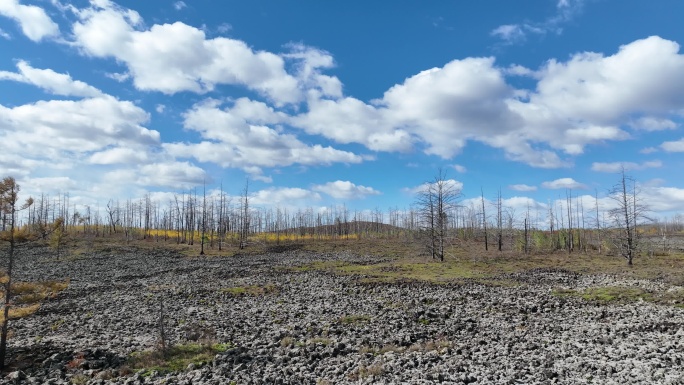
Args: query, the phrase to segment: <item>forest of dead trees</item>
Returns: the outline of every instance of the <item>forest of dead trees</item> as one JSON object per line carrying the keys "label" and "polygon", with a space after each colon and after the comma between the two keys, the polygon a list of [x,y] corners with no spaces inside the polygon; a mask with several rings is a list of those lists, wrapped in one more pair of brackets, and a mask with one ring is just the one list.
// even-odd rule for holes
{"label": "forest of dead trees", "polygon": [[[54,223],[60,222],[59,234],[84,238],[115,237],[126,241],[141,240],[182,244],[201,244],[202,250],[206,247],[220,250],[227,245],[244,247],[251,242],[296,242],[338,239],[383,238],[416,241],[429,233],[426,248],[435,251],[436,239],[442,257],[444,248],[464,244],[481,244],[483,249],[531,253],[564,250],[571,252],[609,252],[620,247],[613,241],[620,226],[610,212],[599,207],[598,199],[590,205],[567,190],[565,199],[543,207],[528,207],[522,214],[504,206],[500,191],[494,200],[486,200],[483,193],[479,199],[471,199],[467,205],[460,201],[460,191],[443,203],[437,214],[426,209],[430,197],[422,194],[413,206],[405,209],[395,208],[358,211],[348,209],[345,205],[319,209],[309,208],[290,210],[285,208],[252,206],[246,185],[240,196],[230,196],[222,191],[207,195],[204,191],[179,193],[166,202],[154,201],[149,194],[139,199],[109,200],[102,207],[78,206],[72,203],[68,193],[53,196],[43,195],[33,198],[33,204],[21,213],[17,228],[23,228],[39,237],[47,237],[49,228],[54,233]],[[635,215],[633,229],[635,235],[649,235],[648,253],[668,249],[670,237],[684,230],[684,216],[678,215],[666,221],[650,221],[647,226],[639,224]],[[8,211],[0,206],[0,228],[4,232],[9,224]]]}

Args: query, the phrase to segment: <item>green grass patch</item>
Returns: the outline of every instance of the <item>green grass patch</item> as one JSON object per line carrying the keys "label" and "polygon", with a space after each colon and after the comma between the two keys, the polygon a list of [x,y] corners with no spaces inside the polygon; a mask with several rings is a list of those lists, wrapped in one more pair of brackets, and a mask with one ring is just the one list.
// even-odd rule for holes
{"label": "green grass patch", "polygon": [[324,253],[344,251],[350,251],[356,254],[363,255],[371,255],[383,258],[394,259],[412,255],[418,255],[421,251],[421,247],[419,243],[409,238],[397,238],[375,237],[370,236],[359,239],[340,239],[318,240],[307,241],[303,243],[301,249],[317,253]]}
{"label": "green grass patch", "polygon": [[207,345],[199,344],[190,344],[176,345],[167,349],[165,353],[159,350],[154,350],[132,353],[128,360],[128,365],[135,370],[147,373],[154,371],[161,373],[177,372],[185,370],[191,363],[199,366],[211,362],[218,353],[223,352],[231,348],[231,343]]}
{"label": "green grass patch", "polygon": [[358,315],[348,315],[344,316],[339,319],[340,323],[345,324],[351,324],[364,323],[370,321],[371,317],[366,315],[360,315],[356,314]]}
{"label": "green grass patch", "polygon": [[377,283],[391,283],[403,280],[414,280],[441,283],[468,280],[473,280],[486,284],[498,286],[515,286],[519,284],[507,278],[501,278],[502,274],[516,273],[538,268],[566,270],[584,275],[599,274],[607,274],[629,279],[642,279],[663,281],[669,284],[684,286],[684,253],[671,253],[653,256],[640,255],[635,258],[633,267],[628,266],[624,258],[599,254],[594,251],[569,253],[565,251],[525,254],[513,251],[499,252],[492,247],[486,252],[481,244],[464,242],[457,246],[450,246],[446,251],[445,262],[436,261],[424,255],[417,242],[413,244],[399,240],[376,239],[372,240],[363,239],[359,240],[306,243],[303,249],[320,252],[349,251],[355,254],[377,257],[377,263],[362,264],[339,261],[320,261],[286,269],[294,272],[325,271],[337,274],[358,276],[360,282]]}
{"label": "green grass patch", "polygon": [[608,286],[610,287],[603,287],[587,288],[581,293],[581,297],[586,300],[604,302],[632,302],[640,300],[650,300],[653,298],[652,294],[640,288],[632,287]]}
{"label": "green grass patch", "polygon": [[684,288],[678,286],[678,288],[670,290],[660,294],[659,298],[661,302],[677,306],[678,307],[684,307]]}
{"label": "green grass patch", "polygon": [[326,346],[330,345],[332,342],[333,341],[329,338],[321,337],[317,337],[307,340],[307,345],[314,344],[312,345],[320,344]]}
{"label": "green grass patch", "polygon": [[58,330],[65,322],[65,320],[63,319],[59,319],[51,324],[51,330],[54,331]]}

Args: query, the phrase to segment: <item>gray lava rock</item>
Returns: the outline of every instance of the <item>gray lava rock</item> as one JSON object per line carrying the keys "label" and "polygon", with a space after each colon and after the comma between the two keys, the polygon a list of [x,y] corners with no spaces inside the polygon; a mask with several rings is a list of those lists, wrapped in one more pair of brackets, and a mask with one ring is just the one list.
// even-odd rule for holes
{"label": "gray lava rock", "polygon": [[[90,252],[77,259],[55,261],[47,249],[21,249],[16,268],[18,280],[72,279],[69,287],[55,298],[47,301],[35,315],[11,322],[14,335],[10,341],[9,358],[25,365],[1,379],[7,383],[67,384],[75,380],[92,384],[279,384],[434,383],[625,384],[684,384],[684,309],[644,303],[604,305],[551,295],[552,289],[613,285],[636,286],[646,289],[668,289],[658,282],[618,279],[608,276],[583,276],[563,270],[539,269],[503,276],[521,283],[513,288],[483,285],[473,281],[441,285],[416,282],[362,283],[351,276],[337,276],[321,271],[289,268],[323,260],[367,264],[383,261],[345,252],[318,255],[285,247],[269,254],[226,257],[189,258],[170,251],[124,247],[105,252]],[[154,348],[159,340],[159,301],[164,302],[167,343],[226,343],[233,347],[217,353],[210,363],[187,365],[184,371],[172,373],[132,373],[126,361],[131,353]],[[251,293],[230,288],[263,288]]]}

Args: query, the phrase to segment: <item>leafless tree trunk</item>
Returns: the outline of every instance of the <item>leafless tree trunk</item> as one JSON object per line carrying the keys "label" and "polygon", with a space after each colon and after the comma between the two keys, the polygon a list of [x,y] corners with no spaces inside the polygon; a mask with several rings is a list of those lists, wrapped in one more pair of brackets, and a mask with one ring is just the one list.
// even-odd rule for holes
{"label": "leafless tree trunk", "polygon": [[203,183],[203,199],[201,225],[201,238],[200,242],[201,244],[201,248],[200,255],[205,255],[204,250],[205,238],[206,228],[207,212],[206,208],[207,204],[206,197],[206,183]]}
{"label": "leafless tree trunk", "polygon": [[[115,212],[113,207],[112,206],[113,202],[111,199],[107,204],[107,206],[106,206],[109,219],[110,219],[110,225],[111,231],[112,233],[116,233],[116,222],[114,218]],[[117,215],[118,217],[118,212]]]}
{"label": "leafless tree trunk", "polygon": [[242,249],[246,246],[247,238],[249,234],[250,226],[250,220],[249,197],[249,181],[246,181],[241,200],[241,209],[242,225],[240,230],[239,243],[239,248]]}
{"label": "leafless tree trunk", "polygon": [[586,250],[585,223],[585,214],[583,202],[583,199],[579,199],[578,204],[576,207],[579,211],[577,215],[578,219],[578,227],[580,224],[580,218],[581,220],[581,226],[578,237],[578,246],[580,251],[584,251],[586,254]]}
{"label": "leafless tree trunk", "polygon": [[6,356],[9,318],[9,312],[11,304],[12,288],[12,281],[15,249],[17,241],[17,234],[15,234],[17,215],[17,211],[29,208],[33,203],[33,199],[29,198],[21,208],[17,208],[18,196],[20,188],[13,177],[5,177],[0,184],[0,212],[8,215],[9,226],[8,233],[2,234],[2,239],[9,242],[8,259],[8,264],[6,272],[7,278],[4,287],[3,319],[0,334],[0,370],[4,369]]}
{"label": "leafless tree trunk", "polygon": [[485,250],[488,251],[488,243],[487,222],[486,217],[485,204],[484,197],[482,187],[481,189],[481,194],[482,214],[482,223],[484,232],[484,236]]}
{"label": "leafless tree trunk", "polygon": [[14,262],[15,240],[15,236],[14,231],[16,215],[16,204],[19,187],[15,182],[13,178],[5,178],[0,186],[0,204],[5,212],[9,213],[9,232],[8,236],[9,246],[8,255],[7,280],[4,285],[4,300],[2,328],[0,334],[0,369],[4,369],[6,352],[8,330],[10,301],[11,297],[12,271]]}
{"label": "leafless tree trunk", "polygon": [[599,255],[600,254],[602,250],[601,228],[601,226],[599,212],[598,193],[596,190],[595,195],[595,200],[596,222],[596,228],[598,247],[597,245],[598,251]]}
{"label": "leafless tree trunk", "polygon": [[496,207],[497,209],[497,239],[498,251],[502,252],[503,244],[503,212],[502,201],[501,190],[499,189],[498,191]]}
{"label": "leafless tree trunk", "polygon": [[[641,202],[636,186],[636,182],[630,177],[626,176],[624,168],[621,174],[621,180],[611,191],[610,196],[617,204],[616,208],[609,211],[618,233],[613,238],[613,242],[620,254],[626,259],[629,266],[633,265],[633,259],[636,255],[640,247],[638,227],[640,221],[646,219],[647,206]],[[631,193],[628,189],[628,182],[632,182],[633,186]]]}
{"label": "leafless tree trunk", "polygon": [[573,224],[572,219],[572,194],[571,190],[566,190],[566,204],[568,224],[568,230],[567,232],[568,236],[566,241],[566,245],[569,253],[573,252],[574,246]]}
{"label": "leafless tree trunk", "polygon": [[461,196],[461,191],[451,180],[447,180],[444,172],[441,169],[433,181],[425,184],[423,190],[418,193],[417,202],[422,219],[424,230],[427,235],[431,254],[433,258],[438,258],[443,262],[448,233],[448,212],[452,211],[456,206],[458,198]]}

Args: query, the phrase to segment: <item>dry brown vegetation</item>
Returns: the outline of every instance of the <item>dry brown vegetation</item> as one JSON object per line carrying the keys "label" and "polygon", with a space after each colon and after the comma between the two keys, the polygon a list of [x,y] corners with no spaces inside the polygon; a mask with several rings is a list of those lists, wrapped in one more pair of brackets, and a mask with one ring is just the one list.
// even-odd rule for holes
{"label": "dry brown vegetation", "polygon": [[[26,282],[15,282],[11,284],[12,300],[12,304],[9,310],[9,319],[16,319],[25,317],[34,313],[40,308],[40,303],[45,300],[51,298],[55,298],[59,292],[67,288],[69,284],[68,280],[64,281]],[[0,298],[4,303],[4,285],[0,287]],[[0,278],[0,284],[5,284],[7,281],[7,276],[3,274]],[[3,314],[0,312],[0,323],[4,320]]]}

